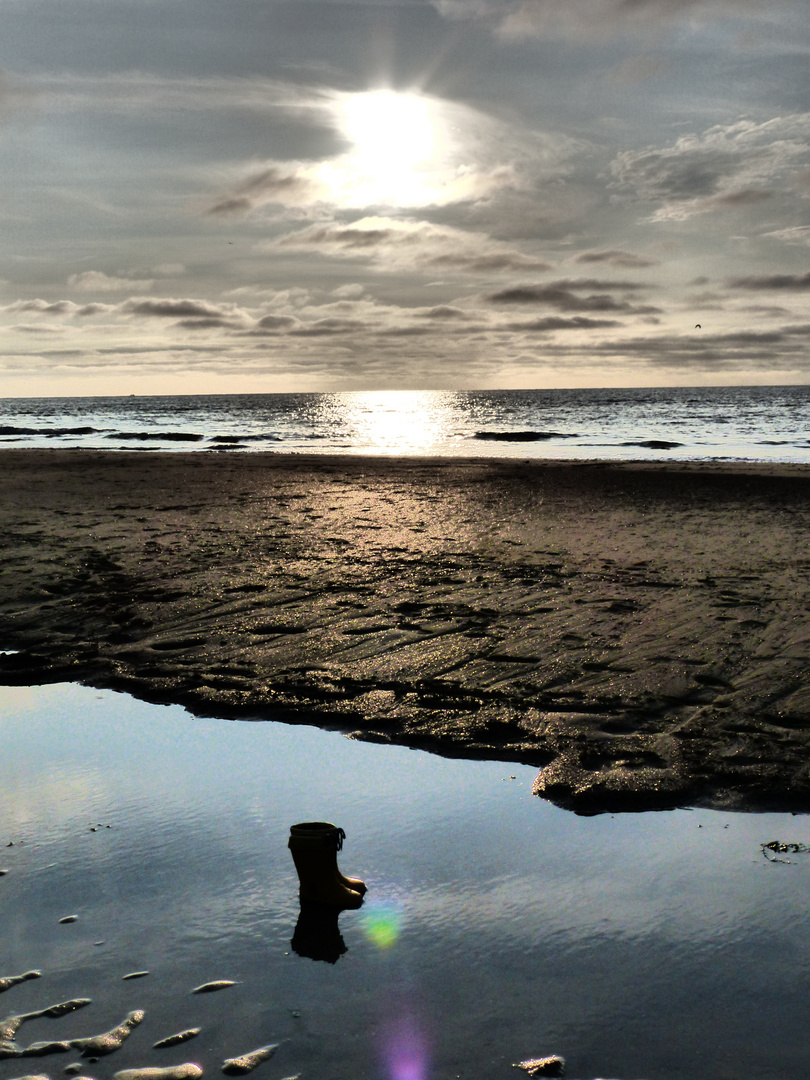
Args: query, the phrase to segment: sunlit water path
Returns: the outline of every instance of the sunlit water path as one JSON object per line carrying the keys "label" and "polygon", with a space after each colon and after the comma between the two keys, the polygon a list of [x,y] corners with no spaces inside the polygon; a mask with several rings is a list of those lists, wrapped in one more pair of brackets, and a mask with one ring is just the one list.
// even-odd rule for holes
{"label": "sunlit water path", "polygon": [[[212,1077],[226,1059],[272,1042],[281,1046],[256,1076],[384,1080],[516,1079],[511,1063],[546,1054],[564,1055],[569,1078],[644,1080],[800,1077],[810,1073],[806,1020],[810,992],[809,855],[787,854],[780,863],[764,857],[763,842],[810,842],[810,823],[801,817],[684,811],[582,818],[558,809],[530,795],[534,770],[509,764],[450,760],[403,748],[358,743],[316,728],[192,718],[179,707],[159,707],[74,685],[0,690],[0,905],[3,926],[0,977],[39,968],[43,976],[0,993],[0,1017],[79,997],[93,999],[80,1013],[25,1022],[18,1041],[71,1038],[108,1031],[136,1008],[147,1016],[117,1053],[81,1067],[85,1075],[104,1080],[123,1068],[196,1062]],[[331,819],[348,833],[340,868],[363,876],[371,887],[363,908],[313,932],[298,924],[297,880],[286,844],[291,823]],[[0,1060],[0,1080],[36,1073],[57,1078],[75,1054]],[[190,1026],[203,1028],[197,1039],[173,1050],[154,1050],[153,1042]],[[236,985],[212,994],[191,995],[192,988],[218,978]]]}

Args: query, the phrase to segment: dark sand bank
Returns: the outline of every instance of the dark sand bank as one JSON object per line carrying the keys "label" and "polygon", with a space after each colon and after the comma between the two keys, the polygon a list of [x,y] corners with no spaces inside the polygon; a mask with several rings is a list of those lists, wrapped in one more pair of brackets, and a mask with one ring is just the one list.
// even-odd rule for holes
{"label": "dark sand bank", "polygon": [[685,805],[810,811],[810,468],[804,466],[599,464],[182,453],[2,450],[0,462],[0,646],[22,650],[0,660],[0,682],[74,681],[127,691],[143,699],[181,703],[203,715],[314,721],[368,739],[418,746],[454,755],[511,759],[540,767],[536,792],[557,803],[582,811]]}

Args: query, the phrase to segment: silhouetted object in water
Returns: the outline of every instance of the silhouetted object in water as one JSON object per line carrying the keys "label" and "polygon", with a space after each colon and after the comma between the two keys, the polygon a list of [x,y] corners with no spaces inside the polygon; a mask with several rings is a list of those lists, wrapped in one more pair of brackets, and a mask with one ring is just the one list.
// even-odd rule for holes
{"label": "silhouetted object in water", "polygon": [[330,905],[340,909],[361,907],[366,889],[365,883],[360,880],[343,876],[337,866],[337,852],[342,849],[345,831],[327,822],[306,822],[292,826],[288,843],[299,878],[301,900]]}
{"label": "silhouetted object in water", "polygon": [[348,949],[338,927],[338,919],[341,909],[331,904],[322,904],[301,899],[300,904],[300,913],[290,945],[296,954],[313,960],[334,964]]}

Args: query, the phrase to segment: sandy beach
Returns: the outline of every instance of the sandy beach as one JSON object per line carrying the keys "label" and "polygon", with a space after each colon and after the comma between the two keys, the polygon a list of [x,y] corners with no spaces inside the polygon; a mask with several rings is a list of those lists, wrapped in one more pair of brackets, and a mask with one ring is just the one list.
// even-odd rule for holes
{"label": "sandy beach", "polygon": [[696,805],[717,808],[810,810],[810,556],[810,468],[794,465],[585,464],[508,461],[5,449],[0,452],[0,647],[20,651],[0,658],[0,682],[23,684],[67,680],[121,690],[151,701],[181,703],[199,715],[313,722],[365,739],[420,747],[452,755],[519,761],[539,768],[535,791],[555,803],[582,812]]}

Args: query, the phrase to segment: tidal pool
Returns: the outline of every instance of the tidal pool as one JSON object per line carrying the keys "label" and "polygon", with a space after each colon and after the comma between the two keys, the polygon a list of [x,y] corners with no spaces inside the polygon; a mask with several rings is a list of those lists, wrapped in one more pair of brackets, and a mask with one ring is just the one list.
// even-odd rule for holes
{"label": "tidal pool", "polygon": [[[108,1032],[136,1009],[146,1016],[112,1055],[82,1061],[81,1075],[106,1080],[119,1070],[194,1062],[209,1076],[220,1075],[224,1061],[272,1043],[279,1047],[255,1072],[265,1080],[302,1076],[302,1080],[518,1080],[512,1063],[555,1053],[565,1057],[568,1078],[634,1080],[773,1080],[810,1075],[806,1021],[810,989],[810,854],[762,851],[768,841],[810,844],[810,822],[806,817],[689,811],[578,817],[531,796],[535,770],[510,764],[447,759],[408,749],[359,743],[313,727],[194,718],[184,711],[78,686],[0,687],[0,978],[38,969],[43,974],[0,992],[0,1019],[81,997],[92,1002],[77,1012],[25,1021],[15,1037],[22,1047],[40,1040],[70,1040]],[[314,926],[299,922],[298,882],[286,843],[291,823],[330,820],[347,831],[339,867],[366,880],[369,890],[363,907]],[[74,1050],[32,1058],[0,1057],[0,1080],[35,1074],[57,1078],[81,1056]],[[202,1029],[195,1039],[166,1050],[152,1044],[190,1027]],[[190,991],[214,979],[234,984],[204,995]]]}

